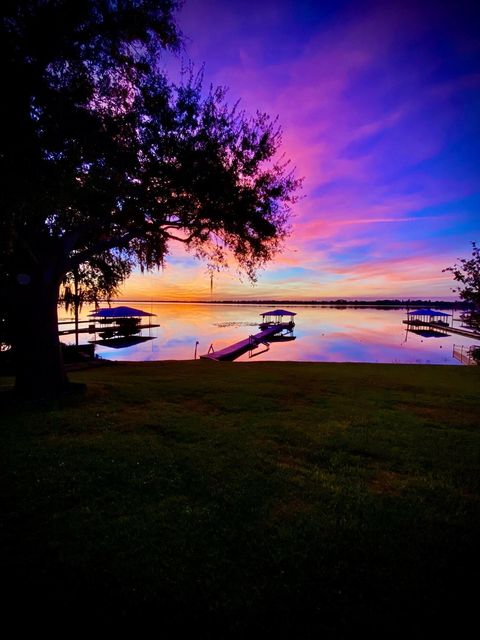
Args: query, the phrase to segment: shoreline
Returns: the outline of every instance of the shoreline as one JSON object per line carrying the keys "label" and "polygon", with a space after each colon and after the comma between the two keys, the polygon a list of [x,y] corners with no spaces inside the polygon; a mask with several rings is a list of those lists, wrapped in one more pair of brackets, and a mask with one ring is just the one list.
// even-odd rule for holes
{"label": "shoreline", "polygon": [[186,304],[215,305],[264,305],[273,306],[277,305],[304,306],[308,307],[315,306],[320,306],[336,308],[361,308],[365,307],[374,308],[408,309],[412,307],[422,307],[427,305],[431,308],[439,308],[468,310],[471,306],[460,301],[444,301],[446,300],[434,301],[421,299],[401,300],[390,299],[369,301],[361,300],[354,300],[348,301],[343,299],[322,301],[316,300],[309,300],[305,301],[284,299],[280,300],[265,299],[249,300],[161,300],[126,298],[121,298],[109,301],[105,299],[98,301],[102,303],[117,304],[123,303],[150,304],[177,304],[182,305]]}

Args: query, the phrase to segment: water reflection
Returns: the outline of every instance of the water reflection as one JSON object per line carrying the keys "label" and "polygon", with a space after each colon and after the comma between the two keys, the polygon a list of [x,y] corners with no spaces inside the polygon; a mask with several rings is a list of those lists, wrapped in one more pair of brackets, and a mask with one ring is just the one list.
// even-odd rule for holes
{"label": "water reflection", "polygon": [[93,344],[115,349],[122,349],[135,346],[144,342],[155,339],[155,337],[151,336],[123,336],[119,337],[107,338],[93,341]]}
{"label": "water reflection", "polygon": [[[272,342],[270,350],[258,355],[258,360],[411,363],[438,364],[459,364],[452,356],[453,344],[469,347],[476,342],[471,339],[457,335],[426,335],[421,332],[407,332],[403,323],[407,311],[398,309],[313,307],[290,304],[289,309],[297,312],[295,330],[296,340]],[[198,354],[206,353],[212,344],[217,351],[256,333],[262,314],[268,308],[263,305],[226,305],[174,303],[135,303],[135,307],[157,315],[154,321],[161,326],[141,330],[141,342],[117,348],[103,344],[96,344],[96,354],[103,358],[128,361],[171,360],[194,359],[196,347]],[[80,342],[95,339],[95,334],[80,334]],[[74,343],[74,336],[60,336],[65,344]],[[83,308],[82,319],[88,319],[89,308]],[[247,353],[238,360],[249,361]]]}

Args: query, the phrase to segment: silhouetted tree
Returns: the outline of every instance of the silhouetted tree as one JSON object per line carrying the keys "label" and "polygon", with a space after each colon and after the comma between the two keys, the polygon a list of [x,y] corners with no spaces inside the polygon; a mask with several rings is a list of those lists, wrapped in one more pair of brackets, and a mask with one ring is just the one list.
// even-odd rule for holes
{"label": "silhouetted tree", "polygon": [[6,362],[10,364],[13,351],[12,346],[13,341],[12,334],[12,321],[9,302],[11,298],[11,275],[5,260],[6,254],[6,238],[2,232],[1,213],[0,215],[0,369],[3,369]]}
{"label": "silhouetted tree", "polygon": [[7,288],[8,284],[6,274],[6,272],[2,270],[2,266],[0,262],[0,371],[8,357],[9,361],[12,349],[12,332],[10,315],[8,312],[8,293]]}
{"label": "silhouetted tree", "polygon": [[460,298],[471,305],[471,311],[466,319],[466,323],[475,329],[480,330],[480,247],[477,246],[476,242],[472,242],[472,258],[467,258],[459,259],[459,262],[454,265],[443,270],[445,272],[447,271],[452,273],[455,280],[462,285],[452,290],[459,293]]}
{"label": "silhouetted tree", "polygon": [[100,299],[109,300],[119,293],[119,285],[131,274],[131,261],[113,250],[91,258],[86,262],[75,267],[65,275],[60,292],[60,301],[67,311],[73,311],[75,326],[75,342],[78,346],[79,326],[79,314],[84,304],[93,303],[97,306]]}
{"label": "silhouetted tree", "polygon": [[131,274],[131,264],[128,258],[124,258],[112,252],[106,252],[101,255],[93,257],[88,261],[66,274],[61,288],[60,301],[67,311],[76,306],[80,308],[85,304],[98,304],[100,300],[110,299],[119,293],[119,286]]}
{"label": "silhouetted tree", "polygon": [[257,269],[275,254],[287,234],[289,209],[299,182],[283,161],[275,159],[281,141],[279,128],[263,113],[250,119],[225,103],[225,89],[212,89],[204,96],[200,78],[190,74],[176,87],[159,70],[159,61],[166,50],[179,48],[180,36],[174,20],[175,0],[81,0],[23,0],[3,3],[0,44],[3,85],[7,90],[1,105],[2,146],[0,157],[2,175],[1,260],[8,268],[9,313],[12,319],[18,366],[15,388],[26,395],[53,394],[63,390],[68,383],[62,363],[57,330],[57,307],[60,283],[76,271],[98,269],[103,256],[122,255],[122,260],[148,270],[163,263],[171,240],[180,241],[196,255],[218,265],[231,255],[252,279]]}

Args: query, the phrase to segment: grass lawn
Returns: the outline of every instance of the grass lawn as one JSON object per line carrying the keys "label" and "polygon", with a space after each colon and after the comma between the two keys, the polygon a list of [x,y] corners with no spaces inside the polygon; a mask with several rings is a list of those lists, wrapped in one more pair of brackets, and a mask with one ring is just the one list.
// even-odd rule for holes
{"label": "grass lawn", "polygon": [[450,628],[458,638],[467,619],[475,616],[480,524],[480,367],[297,363],[219,363],[194,361],[105,365],[71,374],[71,380],[88,384],[85,395],[72,396],[54,404],[19,406],[12,397],[9,378],[0,378],[0,434],[2,454],[2,581],[8,592],[5,610],[22,621],[53,625],[68,622],[70,631],[83,622],[134,627],[152,621],[157,635],[193,630],[196,638],[246,637],[254,631],[267,637],[342,638],[366,631],[369,635],[423,637]]}

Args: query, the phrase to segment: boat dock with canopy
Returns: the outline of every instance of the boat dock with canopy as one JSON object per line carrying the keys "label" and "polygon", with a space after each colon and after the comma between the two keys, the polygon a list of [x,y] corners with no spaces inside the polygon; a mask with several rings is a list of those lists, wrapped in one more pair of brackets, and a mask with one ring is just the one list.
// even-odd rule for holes
{"label": "boat dock with canopy", "polygon": [[[231,361],[250,351],[250,357],[253,357],[270,349],[270,342],[276,342],[294,340],[296,337],[292,335],[294,324],[293,317],[296,313],[279,309],[260,314],[263,320],[259,326],[260,332],[217,351],[213,350],[213,343],[210,347],[207,353],[200,356],[201,359],[206,359],[218,361]],[[261,351],[253,353],[260,345],[264,345],[265,349]],[[291,319],[285,323],[284,319],[285,317]]]}
{"label": "boat dock with canopy", "polygon": [[[456,334],[472,338],[480,338],[480,332],[454,327],[449,319],[453,316],[447,313],[425,308],[407,312],[407,319],[402,322],[407,325],[409,331],[414,332],[413,329],[424,328],[429,328],[438,331],[443,331],[444,333],[439,335],[446,335],[450,333]],[[427,338],[432,336],[423,336]]]}
{"label": "boat dock with canopy", "polygon": [[[143,328],[151,328],[161,326],[157,324],[152,324],[151,320],[156,314],[125,306],[114,307],[102,308],[89,314],[92,319],[99,323],[99,328],[95,323],[95,333],[98,331],[101,341],[105,341],[120,338],[125,339],[140,333]],[[149,324],[142,324],[142,317],[149,317]],[[100,342],[95,339],[89,342]]]}
{"label": "boat dock with canopy", "polygon": [[445,313],[427,308],[423,308],[407,312],[408,319],[404,321],[406,324],[419,325],[435,325],[448,328],[449,324],[448,318],[450,318],[452,314]]}
{"label": "boat dock with canopy", "polygon": [[282,309],[278,309],[266,312],[261,314],[262,320],[260,328],[273,326],[277,326],[281,325],[287,328],[293,328],[295,324],[293,319],[296,313]]}

